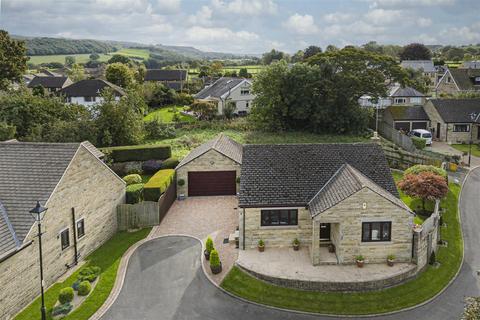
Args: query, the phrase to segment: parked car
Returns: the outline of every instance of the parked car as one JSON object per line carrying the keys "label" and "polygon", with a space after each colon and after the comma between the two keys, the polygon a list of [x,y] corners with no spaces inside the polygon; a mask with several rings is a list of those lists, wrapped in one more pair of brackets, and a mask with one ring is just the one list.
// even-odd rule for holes
{"label": "parked car", "polygon": [[407,135],[412,136],[413,136],[427,140],[426,141],[426,145],[431,145],[432,143],[432,135],[430,131],[423,129],[414,129]]}

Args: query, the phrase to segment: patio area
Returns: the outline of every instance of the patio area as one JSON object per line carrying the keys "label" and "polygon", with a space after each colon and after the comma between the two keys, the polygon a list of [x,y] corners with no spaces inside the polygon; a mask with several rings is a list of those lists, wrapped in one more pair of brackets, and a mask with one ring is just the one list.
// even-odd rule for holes
{"label": "patio area", "polygon": [[[386,263],[374,264],[366,264],[362,269],[353,264],[349,265],[327,264],[316,266],[312,266],[309,249],[305,247],[296,252],[291,248],[267,248],[261,253],[254,249],[246,250],[239,250],[237,264],[240,268],[261,279],[278,285],[309,290],[332,291],[358,291],[378,289],[395,285],[401,283],[414,276],[416,272],[416,265],[409,263],[395,263],[393,267],[389,267]],[[332,257],[328,256],[329,262],[333,262]]]}

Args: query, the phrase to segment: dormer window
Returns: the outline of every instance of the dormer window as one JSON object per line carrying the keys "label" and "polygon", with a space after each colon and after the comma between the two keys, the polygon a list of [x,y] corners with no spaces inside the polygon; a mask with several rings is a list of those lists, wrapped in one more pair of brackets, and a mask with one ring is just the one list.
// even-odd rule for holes
{"label": "dormer window", "polygon": [[240,95],[248,95],[250,94],[250,90],[247,88],[242,88],[240,93],[242,94]]}

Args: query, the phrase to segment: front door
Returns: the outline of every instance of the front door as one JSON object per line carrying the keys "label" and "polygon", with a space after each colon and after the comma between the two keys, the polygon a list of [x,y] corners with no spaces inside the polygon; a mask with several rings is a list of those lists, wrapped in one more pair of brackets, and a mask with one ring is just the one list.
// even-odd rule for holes
{"label": "front door", "polygon": [[437,123],[436,134],[436,138],[439,139],[440,139],[440,135],[441,125],[440,123]]}
{"label": "front door", "polygon": [[331,228],[330,223],[320,223],[320,240],[330,240],[330,232]]}

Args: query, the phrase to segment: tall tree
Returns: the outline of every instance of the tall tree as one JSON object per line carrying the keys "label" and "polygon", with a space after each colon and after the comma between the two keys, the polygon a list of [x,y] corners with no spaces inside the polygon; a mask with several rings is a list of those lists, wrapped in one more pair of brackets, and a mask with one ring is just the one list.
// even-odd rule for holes
{"label": "tall tree", "polygon": [[320,47],[313,45],[311,45],[305,49],[304,52],[303,59],[306,59],[317,54],[322,52],[322,50]]}
{"label": "tall tree", "polygon": [[402,61],[405,60],[430,60],[432,57],[432,52],[425,45],[418,43],[413,43],[403,47],[403,49],[400,53],[400,58]]}
{"label": "tall tree", "polygon": [[272,63],[273,62],[283,60],[288,60],[288,55],[285,53],[284,52],[273,49],[271,51],[263,54],[262,59],[262,63],[266,65],[268,65]]}
{"label": "tall tree", "polygon": [[66,56],[65,59],[65,66],[71,66],[76,63],[76,59],[75,56]]}
{"label": "tall tree", "polygon": [[7,88],[11,81],[20,81],[26,70],[28,57],[26,55],[26,48],[24,42],[12,39],[6,31],[0,29],[0,90]]}
{"label": "tall tree", "polygon": [[130,62],[130,59],[126,56],[118,54],[114,54],[108,61],[108,64],[116,63],[120,63],[127,64]]}
{"label": "tall tree", "polygon": [[122,63],[113,63],[108,65],[105,75],[107,80],[114,84],[124,88],[126,88],[134,83],[134,75],[131,69],[126,65]]}
{"label": "tall tree", "polygon": [[71,66],[71,67],[69,71],[67,73],[70,78],[75,82],[85,79],[85,71],[83,66],[79,64],[75,63]]}

